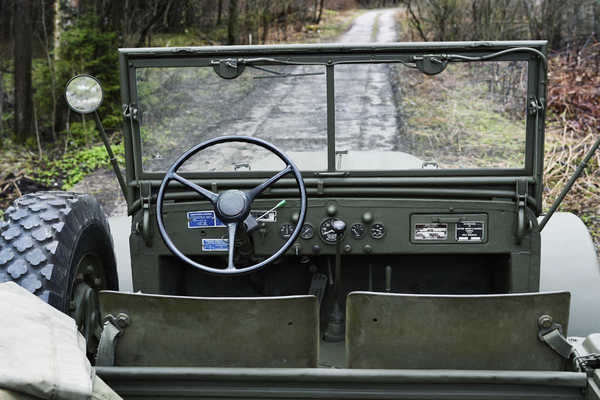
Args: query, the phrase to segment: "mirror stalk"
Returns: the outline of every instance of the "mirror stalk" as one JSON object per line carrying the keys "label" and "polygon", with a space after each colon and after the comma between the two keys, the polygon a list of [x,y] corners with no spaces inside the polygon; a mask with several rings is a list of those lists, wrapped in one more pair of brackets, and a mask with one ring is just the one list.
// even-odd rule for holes
{"label": "mirror stalk", "polygon": [[123,194],[124,198],[127,199],[127,189],[125,181],[117,162],[116,158],[110,146],[109,140],[97,111],[93,112],[98,131],[103,142],[109,157],[112,166],[115,173]]}
{"label": "mirror stalk", "polygon": [[592,157],[600,145],[600,136],[594,144],[590,149],[569,180],[563,189],[560,194],[551,207],[549,211],[542,220],[539,225],[540,233],[548,221],[558,208],[565,197],[570,190],[577,179],[581,174],[589,161]]}

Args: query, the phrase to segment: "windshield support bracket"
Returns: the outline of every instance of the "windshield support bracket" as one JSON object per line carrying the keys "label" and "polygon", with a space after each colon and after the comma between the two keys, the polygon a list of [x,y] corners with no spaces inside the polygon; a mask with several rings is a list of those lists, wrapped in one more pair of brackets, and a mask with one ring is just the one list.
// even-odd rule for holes
{"label": "windshield support bracket", "polygon": [[520,244],[525,235],[530,231],[532,227],[532,223],[528,219],[526,213],[527,209],[528,187],[528,183],[525,179],[521,179],[516,182],[516,213],[517,217],[516,226],[516,243]]}

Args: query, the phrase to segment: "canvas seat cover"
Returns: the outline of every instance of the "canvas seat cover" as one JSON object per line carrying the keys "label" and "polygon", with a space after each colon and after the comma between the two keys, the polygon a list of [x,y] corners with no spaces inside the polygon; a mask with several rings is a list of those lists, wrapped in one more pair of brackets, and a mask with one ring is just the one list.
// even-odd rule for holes
{"label": "canvas seat cover", "polygon": [[0,388],[25,394],[44,399],[90,399],[92,394],[94,372],[86,356],[86,345],[85,340],[78,331],[74,320],[57,310],[26,290],[12,282],[0,283]]}

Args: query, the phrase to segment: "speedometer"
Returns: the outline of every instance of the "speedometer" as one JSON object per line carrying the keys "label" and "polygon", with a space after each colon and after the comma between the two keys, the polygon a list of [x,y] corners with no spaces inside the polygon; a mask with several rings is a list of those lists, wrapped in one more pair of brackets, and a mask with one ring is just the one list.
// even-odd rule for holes
{"label": "speedometer", "polygon": [[[330,218],[325,220],[321,223],[319,233],[322,240],[326,243],[331,244],[335,244],[337,239],[337,235],[334,229],[332,223],[337,219],[333,218]],[[343,232],[342,235],[343,238]]]}

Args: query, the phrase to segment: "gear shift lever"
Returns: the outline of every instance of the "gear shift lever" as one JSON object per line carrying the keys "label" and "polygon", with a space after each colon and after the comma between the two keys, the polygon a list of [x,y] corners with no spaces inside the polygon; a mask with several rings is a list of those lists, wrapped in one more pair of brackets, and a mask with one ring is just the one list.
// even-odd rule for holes
{"label": "gear shift lever", "polygon": [[342,306],[343,292],[341,270],[341,243],[343,234],[346,228],[346,223],[343,221],[338,219],[332,222],[332,227],[336,234],[336,250],[334,280],[334,299],[332,311],[329,317],[327,329],[325,331],[323,339],[328,342],[339,342],[344,340],[345,336],[345,314]]}

